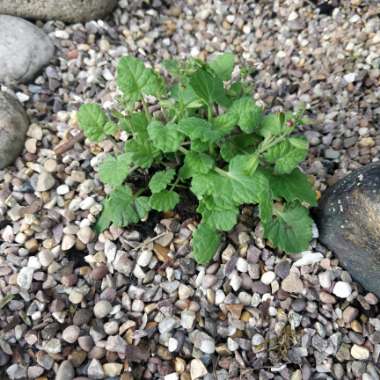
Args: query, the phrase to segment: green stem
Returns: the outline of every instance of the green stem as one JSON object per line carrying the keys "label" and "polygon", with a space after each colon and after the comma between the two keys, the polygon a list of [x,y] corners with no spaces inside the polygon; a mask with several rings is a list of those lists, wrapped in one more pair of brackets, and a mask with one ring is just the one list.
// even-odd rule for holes
{"label": "green stem", "polygon": [[182,146],[181,146],[177,149],[180,151],[184,154],[187,154],[188,152],[189,151]]}
{"label": "green stem", "polygon": [[170,186],[169,191],[172,191],[177,185],[180,180],[180,177],[178,176],[173,184]]}
{"label": "green stem", "polygon": [[142,98],[142,103],[143,107],[146,117],[149,120],[147,121],[151,121],[151,116],[148,109],[148,106],[144,98]]}
{"label": "green stem", "polygon": [[145,188],[140,189],[134,194],[134,198],[136,198],[147,190],[148,189],[147,187]]}
{"label": "green stem", "polygon": [[211,121],[213,117],[212,114],[212,105],[208,104],[207,108],[208,116],[208,120]]}

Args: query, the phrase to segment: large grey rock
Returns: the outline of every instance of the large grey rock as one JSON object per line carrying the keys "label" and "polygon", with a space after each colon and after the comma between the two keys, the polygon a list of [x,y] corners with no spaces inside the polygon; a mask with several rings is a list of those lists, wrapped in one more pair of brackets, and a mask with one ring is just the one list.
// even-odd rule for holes
{"label": "large grey rock", "polygon": [[21,104],[12,96],[6,93],[0,91],[0,170],[12,163],[18,156],[21,152],[23,148],[27,130],[28,128],[28,118]]}
{"label": "large grey rock", "polygon": [[319,229],[321,242],[334,252],[342,264],[363,287],[379,296],[380,296],[380,161],[364,167],[352,173],[327,190],[323,196],[316,214],[316,219]]}
{"label": "large grey rock", "polygon": [[[53,55],[54,51],[54,45],[48,36],[40,29],[33,24],[20,18],[4,15],[0,15],[0,82],[10,83],[17,82],[24,82],[33,79],[36,74],[49,62]],[[0,0],[0,4],[4,3]]]}
{"label": "large grey rock", "polygon": [[0,13],[34,19],[38,19],[49,20],[56,19],[68,22],[79,22],[102,18],[113,10],[117,3],[117,0],[0,0]]}

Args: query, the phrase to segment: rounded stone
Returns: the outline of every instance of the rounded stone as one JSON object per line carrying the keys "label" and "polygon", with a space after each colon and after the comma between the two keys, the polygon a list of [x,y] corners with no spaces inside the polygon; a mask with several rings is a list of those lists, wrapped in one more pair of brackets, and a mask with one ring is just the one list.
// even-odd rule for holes
{"label": "rounded stone", "polygon": [[0,3],[0,13],[13,15],[31,19],[38,19],[49,20],[56,19],[68,22],[82,22],[102,18],[114,9],[117,3],[117,0],[67,0],[63,1],[59,0],[2,0]]}
{"label": "rounded stone", "polygon": [[101,319],[106,317],[111,311],[112,310],[112,306],[111,303],[105,300],[101,300],[97,302],[94,307],[94,313],[96,317]]}
{"label": "rounded stone", "polygon": [[324,193],[319,206],[315,213],[316,220],[320,235],[320,241],[336,254],[342,264],[355,280],[368,290],[380,297],[380,252],[379,248],[380,242],[380,162],[376,162],[353,172],[338,182]]}
{"label": "rounded stone", "polygon": [[80,334],[80,329],[79,327],[75,325],[72,325],[65,328],[62,333],[62,339],[67,342],[70,343],[75,343],[77,340]]}
{"label": "rounded stone", "polygon": [[[2,169],[14,162],[21,152],[23,148],[29,123],[28,118],[23,108],[16,98],[7,93],[1,92],[0,90],[0,169]],[[1,46],[0,48],[0,67],[1,65]],[[0,82],[1,80],[1,72],[0,74]]]}
{"label": "rounded stone", "polygon": [[[31,80],[49,62],[53,55],[54,51],[54,45],[48,36],[40,29],[33,24],[20,18],[6,15],[0,15],[0,80],[7,83],[24,82]],[[0,7],[0,14],[3,13],[4,1],[2,1]],[[16,2],[12,1],[12,6],[17,6]]]}

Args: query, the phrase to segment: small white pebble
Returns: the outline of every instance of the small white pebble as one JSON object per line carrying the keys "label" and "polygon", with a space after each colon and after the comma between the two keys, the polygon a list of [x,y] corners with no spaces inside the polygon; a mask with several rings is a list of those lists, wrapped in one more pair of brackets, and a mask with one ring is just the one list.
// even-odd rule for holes
{"label": "small white pebble", "polygon": [[333,290],[333,294],[340,298],[346,298],[350,296],[352,292],[352,289],[350,284],[346,282],[342,281],[338,281],[334,286]]}
{"label": "small white pebble", "polygon": [[272,271],[266,271],[261,277],[261,282],[262,282],[267,285],[269,285],[274,281],[276,276],[274,272]]}

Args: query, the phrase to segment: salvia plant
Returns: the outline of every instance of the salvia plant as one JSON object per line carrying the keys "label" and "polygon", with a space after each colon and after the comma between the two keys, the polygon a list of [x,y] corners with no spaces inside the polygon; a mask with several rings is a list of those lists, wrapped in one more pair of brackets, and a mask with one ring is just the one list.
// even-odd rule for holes
{"label": "salvia plant", "polygon": [[[169,75],[168,81],[137,58],[129,56],[120,59],[117,70],[117,84],[121,94],[118,100],[119,108],[106,114],[98,104],[83,104],[78,113],[79,124],[88,139],[97,142],[125,130],[126,137],[124,151],[117,155],[109,155],[99,166],[99,176],[101,181],[112,188],[103,203],[103,209],[95,227],[99,233],[113,224],[122,227],[145,220],[152,209],[161,212],[181,208],[181,200],[186,192],[191,192],[195,195],[199,223],[192,237],[192,249],[195,260],[201,264],[210,262],[221,242],[221,232],[231,230],[237,224],[241,205],[256,205],[265,237],[275,247],[288,253],[299,252],[307,248],[312,235],[312,220],[307,209],[317,203],[315,193],[307,177],[298,167],[308,153],[308,144],[304,138],[294,136],[295,129],[304,122],[301,113],[267,113],[253,101],[250,85],[246,79],[248,71],[242,69],[233,80],[234,56],[226,52],[207,63],[194,59],[187,62],[165,61],[163,65]],[[150,112],[148,104],[154,104],[157,112]],[[135,181],[136,177],[144,180]]]}

